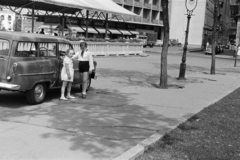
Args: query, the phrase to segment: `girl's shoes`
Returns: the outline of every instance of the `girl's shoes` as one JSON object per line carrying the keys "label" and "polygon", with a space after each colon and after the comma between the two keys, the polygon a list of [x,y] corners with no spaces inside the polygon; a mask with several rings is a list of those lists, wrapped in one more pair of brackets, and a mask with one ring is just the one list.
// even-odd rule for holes
{"label": "girl's shoes", "polygon": [[71,99],[74,99],[75,97],[70,95],[65,98]]}
{"label": "girl's shoes", "polygon": [[86,94],[82,94],[82,99],[85,99],[86,98]]}
{"label": "girl's shoes", "polygon": [[68,99],[64,97],[60,97],[60,100],[67,101]]}

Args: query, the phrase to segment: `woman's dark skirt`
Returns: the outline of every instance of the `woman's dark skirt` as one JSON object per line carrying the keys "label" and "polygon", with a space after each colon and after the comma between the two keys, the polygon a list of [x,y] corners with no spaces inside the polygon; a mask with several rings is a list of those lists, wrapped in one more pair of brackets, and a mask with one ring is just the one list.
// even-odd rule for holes
{"label": "woman's dark skirt", "polygon": [[90,69],[89,62],[90,61],[80,61],[79,64],[79,72],[81,73],[85,72],[89,72],[89,67]]}

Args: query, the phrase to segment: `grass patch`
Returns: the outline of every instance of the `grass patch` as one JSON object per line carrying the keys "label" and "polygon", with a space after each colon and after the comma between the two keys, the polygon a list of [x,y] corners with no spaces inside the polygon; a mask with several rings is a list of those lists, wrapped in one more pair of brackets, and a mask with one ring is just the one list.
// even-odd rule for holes
{"label": "grass patch", "polygon": [[188,119],[187,121],[181,124],[176,128],[163,136],[161,140],[157,142],[154,146],[150,147],[145,153],[136,159],[139,160],[240,160],[240,89],[237,90],[228,95],[216,103],[202,110],[202,111]]}

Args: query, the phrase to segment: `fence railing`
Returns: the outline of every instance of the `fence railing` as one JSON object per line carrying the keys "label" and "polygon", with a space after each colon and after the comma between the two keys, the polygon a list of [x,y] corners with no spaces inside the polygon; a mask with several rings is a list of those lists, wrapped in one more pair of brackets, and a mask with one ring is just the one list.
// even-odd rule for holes
{"label": "fence railing", "polygon": [[[124,56],[135,55],[139,55],[143,53],[143,45],[139,43],[120,43],[102,42],[87,42],[88,46],[88,50],[92,53],[93,56]],[[72,44],[75,51],[76,52],[80,51],[80,43],[77,41],[71,41]]]}

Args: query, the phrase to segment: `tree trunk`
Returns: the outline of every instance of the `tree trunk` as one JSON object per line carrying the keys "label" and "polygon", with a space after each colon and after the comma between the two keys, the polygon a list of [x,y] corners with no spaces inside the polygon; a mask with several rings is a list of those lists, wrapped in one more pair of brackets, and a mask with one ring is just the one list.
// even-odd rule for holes
{"label": "tree trunk", "polygon": [[168,52],[169,34],[169,22],[168,5],[168,0],[162,0],[163,16],[163,29],[164,35],[162,51],[161,56],[161,64],[160,79],[160,83],[159,87],[165,89],[169,88],[168,87],[168,83],[167,70],[167,56]]}
{"label": "tree trunk", "polygon": [[213,30],[212,35],[212,54],[211,69],[210,74],[213,74],[214,76],[215,72],[215,52],[217,40],[217,34],[218,18],[218,14],[219,4],[219,0],[215,0],[214,3],[214,16],[213,14],[214,18]]}

